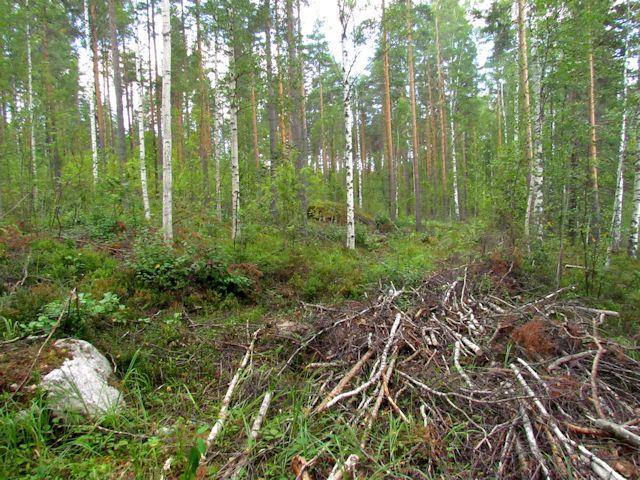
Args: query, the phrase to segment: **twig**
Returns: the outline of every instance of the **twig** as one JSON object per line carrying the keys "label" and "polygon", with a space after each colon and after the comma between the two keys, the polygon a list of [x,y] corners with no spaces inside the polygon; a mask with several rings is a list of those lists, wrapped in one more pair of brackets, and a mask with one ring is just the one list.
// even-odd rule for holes
{"label": "twig", "polygon": [[365,364],[374,353],[374,349],[369,349],[347,373],[325,398],[315,410],[314,413],[319,413],[326,409],[328,404],[335,396],[340,394],[344,389],[359,372]]}
{"label": "twig", "polygon": [[623,426],[607,420],[603,419],[595,419],[593,422],[596,427],[600,428],[613,435],[617,438],[624,441],[629,444],[634,446],[640,449],[640,436],[633,433],[628,430]]}
{"label": "twig", "polygon": [[359,455],[351,454],[344,463],[345,464],[341,467],[339,462],[336,462],[327,480],[342,480],[344,477],[344,471],[353,472],[359,462]]}
{"label": "twig", "polygon": [[396,334],[400,326],[402,315],[398,313],[393,324],[387,341],[381,356],[380,365],[374,375],[368,380],[356,388],[338,395],[328,402],[325,408],[329,408],[342,400],[353,396],[367,389],[371,385],[379,379],[386,366],[388,354],[391,347],[395,340]]}

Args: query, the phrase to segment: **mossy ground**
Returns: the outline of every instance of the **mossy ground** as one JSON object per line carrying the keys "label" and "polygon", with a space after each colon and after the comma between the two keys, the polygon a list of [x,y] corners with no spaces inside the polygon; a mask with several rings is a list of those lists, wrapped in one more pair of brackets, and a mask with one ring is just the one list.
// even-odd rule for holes
{"label": "mossy ground", "polygon": [[[0,478],[155,478],[169,455],[176,456],[172,472],[186,475],[196,441],[204,436],[217,417],[221,398],[245,350],[248,331],[264,327],[256,348],[251,382],[240,383],[224,432],[212,449],[209,473],[213,474],[242,446],[264,391],[271,387],[276,393],[252,461],[252,475],[272,479],[291,477],[290,460],[295,454],[310,459],[320,454],[319,469],[328,471],[334,459],[356,452],[367,458],[369,478],[407,478],[405,463],[427,461],[430,456],[449,456],[465,438],[465,425],[454,425],[446,438],[432,439],[424,429],[407,426],[391,415],[382,415],[373,431],[367,452],[360,451],[358,434],[332,414],[309,417],[306,400],[318,387],[320,373],[297,368],[277,376],[277,370],[299,344],[299,333],[279,330],[278,324],[306,322],[301,302],[335,304],[363,297],[388,284],[410,287],[447,262],[461,263],[481,255],[484,226],[478,223],[428,223],[424,235],[403,231],[380,232],[367,227],[358,231],[358,251],[350,252],[343,247],[343,230],[340,226],[310,221],[304,233],[284,233],[266,228],[247,231],[242,244],[229,243],[226,230],[204,226],[179,233],[176,253],[151,253],[138,245],[155,234],[124,228],[110,236],[81,229],[66,233],[66,241],[4,227],[0,236],[0,266],[5,290],[0,301],[4,340],[26,333],[20,329],[54,300],[65,299],[73,287],[98,299],[108,292],[116,294],[124,307],[115,314],[91,310],[82,313],[82,334],[111,360],[128,402],[122,415],[107,419],[100,425],[68,426],[51,417],[39,392],[27,399],[13,397],[9,388],[0,393]],[[638,266],[617,258],[610,273],[604,274],[600,299],[593,304],[622,310],[620,325],[610,325],[621,332],[636,317],[640,302],[636,288]],[[144,259],[157,285],[140,279],[142,255],[150,255]],[[466,466],[451,463],[450,470],[439,472],[434,478],[459,474]],[[568,274],[563,282],[580,282]]]}

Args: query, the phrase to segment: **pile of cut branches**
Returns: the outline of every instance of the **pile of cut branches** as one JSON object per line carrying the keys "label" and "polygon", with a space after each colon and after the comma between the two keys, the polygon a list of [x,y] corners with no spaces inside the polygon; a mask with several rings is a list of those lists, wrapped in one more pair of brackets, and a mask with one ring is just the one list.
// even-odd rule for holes
{"label": "pile of cut branches", "polygon": [[[309,401],[312,416],[335,411],[361,435],[360,455],[368,456],[371,431],[383,411],[421,429],[425,444],[430,444],[431,456],[407,467],[407,474],[417,479],[450,474],[451,464],[467,465],[468,478],[585,478],[614,479],[637,478],[640,462],[640,362],[634,359],[629,348],[602,337],[599,330],[607,315],[614,316],[615,312],[587,308],[562,299],[565,288],[527,302],[516,294],[517,286],[509,273],[499,276],[484,265],[471,265],[441,272],[427,279],[420,288],[404,291],[392,288],[369,302],[338,311],[313,305],[315,331],[306,338],[281,369],[313,368],[319,375],[321,386]],[[463,424],[467,439],[452,448],[446,444],[449,431]],[[340,469],[361,469],[360,477],[366,476],[366,458],[348,458]],[[297,478],[306,478],[305,461],[298,458]]]}

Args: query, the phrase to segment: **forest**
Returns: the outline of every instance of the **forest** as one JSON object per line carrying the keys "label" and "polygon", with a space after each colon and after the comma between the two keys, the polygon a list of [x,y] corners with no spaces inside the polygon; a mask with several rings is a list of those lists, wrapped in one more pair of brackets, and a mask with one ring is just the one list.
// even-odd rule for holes
{"label": "forest", "polygon": [[640,4],[631,0],[0,0],[0,479],[297,479],[638,479],[640,469]]}

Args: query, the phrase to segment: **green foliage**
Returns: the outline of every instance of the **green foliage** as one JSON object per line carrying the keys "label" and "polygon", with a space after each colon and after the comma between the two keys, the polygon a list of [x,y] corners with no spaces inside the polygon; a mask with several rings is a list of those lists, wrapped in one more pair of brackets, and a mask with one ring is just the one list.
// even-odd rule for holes
{"label": "green foliage", "polygon": [[88,248],[84,249],[77,249],[72,241],[58,241],[47,239],[34,241],[31,247],[32,255],[28,271],[35,276],[40,276],[50,280],[66,284],[73,284],[89,274],[94,278],[109,278],[116,269],[116,261],[104,254]]}
{"label": "green foliage", "polygon": [[20,326],[24,335],[43,332],[48,332],[60,319],[60,330],[70,335],[82,335],[89,320],[110,316],[112,320],[119,321],[120,315],[125,308],[121,303],[117,295],[107,291],[100,300],[96,300],[88,293],[79,293],[70,300],[57,300],[45,305],[37,319]]}
{"label": "green foliage", "polygon": [[135,248],[134,255],[130,262],[136,281],[141,287],[161,292],[173,292],[191,289],[200,289],[214,291],[223,294],[246,294],[252,282],[245,276],[228,272],[228,260],[222,256],[216,249],[187,246],[181,249],[168,247],[159,241],[152,239],[145,238],[138,242]]}

